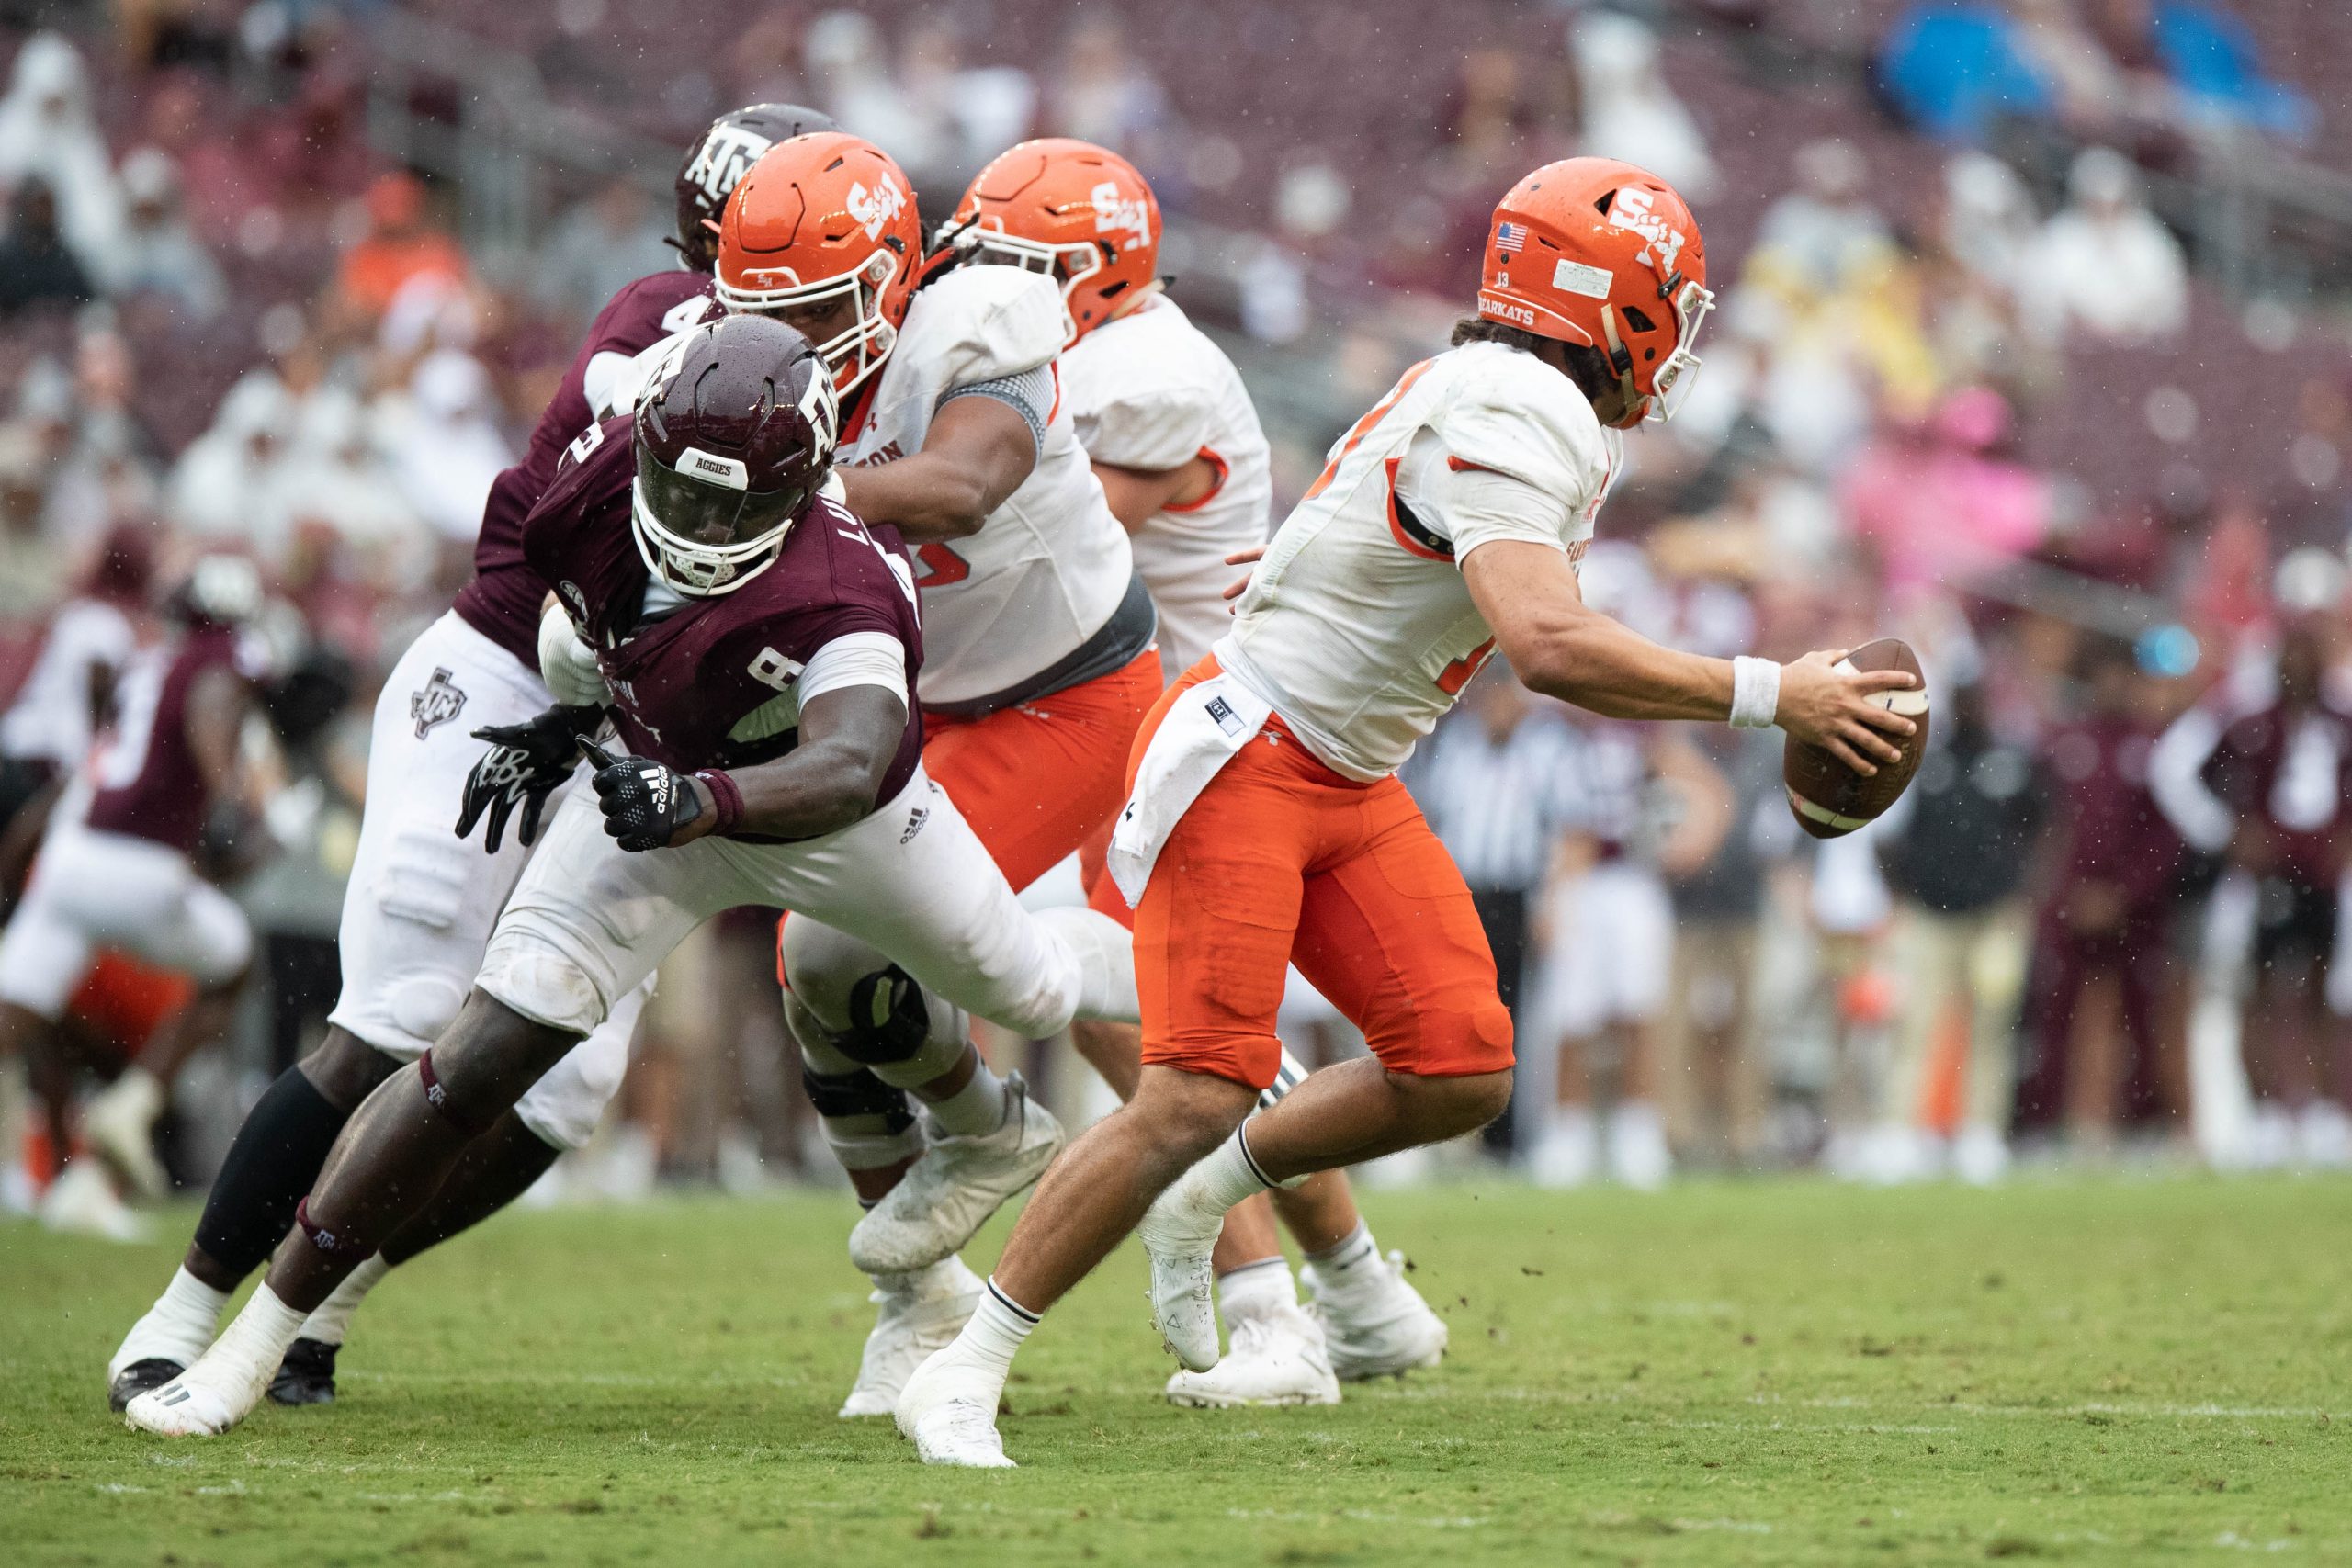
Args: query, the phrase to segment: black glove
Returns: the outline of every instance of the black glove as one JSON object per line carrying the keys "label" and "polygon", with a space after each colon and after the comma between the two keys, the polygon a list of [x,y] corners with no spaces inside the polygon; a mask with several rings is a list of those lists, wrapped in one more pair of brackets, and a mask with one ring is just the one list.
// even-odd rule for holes
{"label": "black glove", "polygon": [[455,832],[464,839],[487,812],[485,852],[494,853],[500,849],[505,823],[520,802],[519,841],[527,846],[534,840],[548,797],[568,781],[578,762],[580,744],[603,722],[599,707],[557,705],[519,725],[488,727],[472,731],[475,738],[493,743],[469,774]]}
{"label": "black glove", "polygon": [[680,830],[700,818],[704,809],[694,779],[653,760],[634,756],[614,757],[590,741],[580,743],[595,769],[591,780],[604,815],[605,829],[625,851],[635,852],[668,846]]}

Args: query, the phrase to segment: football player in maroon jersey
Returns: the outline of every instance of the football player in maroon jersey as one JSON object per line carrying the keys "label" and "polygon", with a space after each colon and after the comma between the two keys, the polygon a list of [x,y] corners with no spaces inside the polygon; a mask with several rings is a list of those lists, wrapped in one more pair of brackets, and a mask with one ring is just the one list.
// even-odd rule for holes
{"label": "football player in maroon jersey", "polygon": [[[241,730],[263,668],[255,644],[242,630],[261,607],[260,578],[248,559],[220,554],[200,558],[165,605],[172,634],[130,658],[115,688],[113,721],[50,818],[28,886],[0,942],[0,1059],[49,1047],[68,1003],[104,944],[189,976],[198,987],[194,1000],[153,1037],[84,1121],[85,1136],[143,1192],[159,1197],[167,1184],[150,1136],[179,1065],[225,1028],[251,960],[253,935],[242,909],[198,869],[200,845],[217,860],[232,859],[255,840],[237,761]],[[76,1202],[97,1172],[70,1164],[51,1192],[59,1204]]]}
{"label": "football player in maroon jersey", "polygon": [[[549,705],[537,647],[549,586],[525,558],[521,528],[616,367],[697,317],[710,297],[716,220],[742,172],[775,142],[832,125],[825,116],[797,106],[764,104],[721,115],[688,152],[675,180],[682,267],[630,282],[604,308],[534,431],[524,460],[497,478],[485,506],[471,582],[405,653],[384,684],[373,723],[366,809],[339,933],[344,985],[322,1043],[274,1084],[248,1117],[223,1164],[180,1270],[118,1348],[108,1369],[112,1406],[172,1378],[209,1345],[226,1298],[282,1238],[344,1122],[374,1087],[430,1045],[464,1000],[499,911],[520,876],[548,789],[529,800],[520,791],[485,801],[488,856],[448,831],[469,774],[485,756],[474,728],[518,724]],[[629,998],[526,1096],[491,1138],[474,1148],[432,1209],[354,1276],[294,1344],[272,1397],[294,1404],[332,1399],[334,1359],[352,1310],[386,1269],[494,1212],[534,1182],[560,1152],[587,1140],[621,1078],[641,996]],[[519,805],[520,840],[503,830]]]}
{"label": "football player in maroon jersey", "polygon": [[[596,424],[578,439],[523,530],[526,559],[549,581],[605,688],[623,757],[589,745],[594,797],[567,800],[500,917],[470,997],[434,1046],[377,1089],[345,1130],[261,1289],[207,1353],[173,1382],[130,1402],[131,1425],[167,1435],[216,1435],[256,1404],[307,1314],[424,1205],[468,1150],[705,919],[750,903],[801,911],[897,955],[908,982],[871,998],[882,1029],[919,1032],[962,1007],[1034,1038],[1058,1032],[1074,1016],[1134,1017],[1134,972],[1125,929],[1091,909],[1025,912],[956,807],[921,771],[921,721],[910,694],[922,654],[912,573],[850,513],[824,497],[838,420],[830,373],[803,336],[770,319],[731,315],[698,332],[633,420]],[[581,707],[560,707],[489,737],[522,755],[516,785],[527,793],[568,774],[585,727]]]}

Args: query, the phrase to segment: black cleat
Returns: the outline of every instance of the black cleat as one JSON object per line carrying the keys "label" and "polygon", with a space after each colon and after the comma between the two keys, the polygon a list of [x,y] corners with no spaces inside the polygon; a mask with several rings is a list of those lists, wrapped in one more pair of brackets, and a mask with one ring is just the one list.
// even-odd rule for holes
{"label": "black cleat", "polygon": [[186,1370],[183,1363],[164,1358],[148,1358],[131,1363],[114,1378],[109,1387],[108,1408],[117,1415],[122,1413],[130,1402],[141,1394],[167,1384]]}
{"label": "black cleat", "polygon": [[276,1404],[291,1406],[332,1404],[335,1399],[334,1367],[339,1346],[306,1337],[297,1337],[289,1347],[267,1391],[267,1397]]}

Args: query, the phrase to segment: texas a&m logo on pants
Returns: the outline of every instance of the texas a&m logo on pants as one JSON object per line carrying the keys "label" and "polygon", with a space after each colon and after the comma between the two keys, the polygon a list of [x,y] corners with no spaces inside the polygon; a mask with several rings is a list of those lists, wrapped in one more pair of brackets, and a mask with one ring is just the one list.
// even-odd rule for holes
{"label": "texas a&m logo on pants", "polygon": [[454,719],[460,714],[467,701],[466,694],[454,684],[449,669],[435,667],[427,683],[412,695],[410,709],[418,739],[425,739],[433,728]]}

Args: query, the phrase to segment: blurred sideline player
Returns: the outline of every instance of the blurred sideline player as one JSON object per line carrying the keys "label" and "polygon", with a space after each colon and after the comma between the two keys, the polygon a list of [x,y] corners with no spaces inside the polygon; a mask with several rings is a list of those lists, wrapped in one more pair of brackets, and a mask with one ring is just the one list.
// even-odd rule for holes
{"label": "blurred sideline player", "polygon": [[[259,829],[243,795],[239,754],[243,727],[265,667],[258,644],[245,630],[263,604],[259,574],[243,557],[202,556],[164,605],[168,636],[130,656],[115,686],[113,717],[50,816],[25,893],[0,940],[0,1055],[49,1056],[68,1005],[105,946],[189,976],[198,994],[142,1046],[135,1061],[85,1109],[82,1132],[91,1146],[148,1197],[162,1197],[168,1180],[153,1147],[153,1127],[166,1107],[168,1086],[190,1054],[225,1030],[251,961],[254,937],[243,910],[211,879],[238,852],[250,851]],[[62,1223],[105,1205],[104,1175],[85,1161],[69,1159],[44,1199],[44,1209]]]}
{"label": "blurred sideline player", "polygon": [[[476,548],[476,575],[447,614],[414,641],[386,680],[376,709],[361,833],[339,934],[344,988],[322,1043],[276,1081],[248,1116],[223,1163],[183,1264],[153,1307],[131,1328],[108,1366],[112,1406],[173,1378],[209,1344],[227,1296],[283,1239],[344,1122],[375,1087],[425,1049],[454,1017],[474,977],[492,927],[528,859],[537,812],[526,809],[517,836],[502,839],[505,809],[496,810],[482,847],[451,833],[468,773],[485,759],[474,728],[526,721],[550,705],[537,647],[548,587],[523,558],[521,522],[550,481],[565,446],[588,426],[600,387],[634,355],[697,316],[708,298],[715,238],[710,226],[743,170],[774,142],[831,122],[811,109],[759,104],[719,117],[689,152],[677,178],[679,268],[627,284],[604,309],[534,431],[526,456],[493,483]],[[297,1340],[273,1396],[287,1404],[332,1399],[334,1359],[352,1310],[386,1269],[494,1212],[530,1185],[560,1152],[589,1138],[623,1074],[641,995],[625,999],[582,1045],[530,1090],[429,1213],[356,1271]]]}
{"label": "blurred sideline player", "polygon": [[[1021,266],[1058,281],[1077,336],[1058,358],[1061,394],[1113,513],[1128,531],[1136,564],[1158,610],[1162,685],[1199,660],[1229,624],[1230,561],[1265,544],[1272,493],[1268,446],[1245,384],[1225,354],[1167,297],[1158,273],[1160,214],[1150,186],[1125,158],[1083,141],[1051,139],[1023,143],[997,157],[972,183],[940,242],[974,262]],[[1302,1314],[1267,1202],[1253,1200],[1230,1214],[1216,1257],[1219,1292],[1234,1350],[1209,1373],[1178,1371],[1167,1385],[1170,1398],[1189,1404],[1336,1402],[1336,1380],[1389,1375],[1439,1359],[1447,1330],[1378,1247],[1355,1208],[1344,1175],[1334,1170],[1280,1198],[1283,1215],[1305,1248],[1315,1312]],[[1080,1021],[1072,1035],[1125,1099],[1139,1069],[1140,1032],[1132,1026]],[[1108,817],[1084,847],[1094,907],[1129,922],[1127,906],[1101,877]]]}
{"label": "blurred sideline player", "polygon": [[[1617,716],[1778,722],[1867,771],[1911,725],[1865,700],[1906,677],[1837,674],[1826,652],[1790,665],[1703,658],[1662,649],[1582,606],[1573,566],[1622,458],[1618,429],[1640,423],[1691,363],[1691,338],[1710,302],[1696,226],[1679,197],[1655,176],[1611,160],[1577,159],[1536,170],[1503,198],[1490,231],[1477,317],[1457,328],[1457,346],[1415,367],[1332,448],[1328,467],[1268,549],[1227,637],[1159,702],[1131,764],[1136,784],[1113,840],[1109,870],[1136,906],[1135,961],[1145,1021],[1143,1077],[1131,1101],[1071,1144],[1027,1203],[974,1319],[908,1382],[896,1418],[926,1463],[1008,1466],[995,1421],[1012,1356],[1045,1310],[1140,1224],[1162,1337],[1188,1367],[1204,1371],[1218,1359],[1209,1258],[1225,1213],[1244,1198],[1309,1174],[1472,1131],[1504,1108],[1511,1085],[1511,1025],[1469,891],[1394,773],[1498,643],[1531,686]],[[1363,1029],[1375,1055],[1316,1072],[1261,1116],[1250,1117],[1281,1066],[1274,1019],[1290,960]]]}
{"label": "blurred sideline player", "polygon": [[626,756],[583,745],[583,717],[605,710],[561,705],[490,736],[521,754],[519,789],[537,801],[566,783],[582,749],[595,763],[593,793],[568,798],[496,922],[477,981],[457,1018],[414,1065],[386,1079],[344,1130],[260,1289],[204,1356],[178,1378],[130,1402],[130,1425],[165,1435],[219,1435],[251,1413],[309,1313],[421,1209],[486,1131],[708,918],[743,904],[795,909],[902,955],[916,988],[1032,1037],[1057,1033],[1074,1015],[1136,1016],[1131,948],[1122,927],[1089,910],[1024,911],[951,801],[923,773],[914,687],[922,652],[911,570],[826,494],[838,421],[830,372],[800,333],[758,316],[728,316],[695,332],[634,418],[601,422],[576,439],[522,530],[527,562],[556,587],[573,630],[570,657],[602,682]]}
{"label": "blurred sideline player", "polygon": [[[35,1044],[27,1061],[28,1084],[41,1114],[22,1148],[27,1176],[34,1182],[52,1185],[75,1148],[74,1098],[80,1076],[85,1068],[106,1081],[118,1081],[197,993],[194,982],[184,974],[142,961],[119,949],[101,948],[71,998],[51,1039]],[[145,1240],[148,1223],[85,1160],[74,1183],[37,1210],[40,1222],[53,1229],[125,1241]]]}

